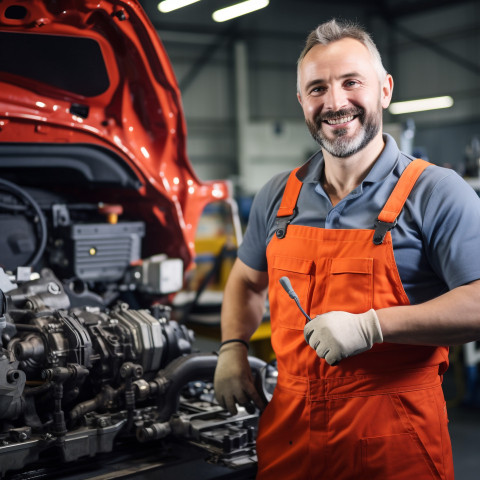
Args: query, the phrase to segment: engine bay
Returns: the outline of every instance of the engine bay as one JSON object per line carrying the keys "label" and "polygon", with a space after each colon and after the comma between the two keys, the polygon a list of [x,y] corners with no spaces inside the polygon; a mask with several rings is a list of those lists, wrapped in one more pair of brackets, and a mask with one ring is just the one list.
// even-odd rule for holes
{"label": "engine bay", "polygon": [[[197,457],[204,463],[251,475],[256,463],[255,442],[259,412],[242,409],[233,417],[221,408],[214,398],[212,382],[217,354],[194,351],[194,331],[172,318],[167,299],[181,284],[183,262],[163,255],[142,259],[142,242],[146,228],[145,222],[128,220],[111,223],[105,216],[104,203],[71,202],[57,193],[28,188],[0,178],[0,224],[3,230],[0,277],[1,307],[0,326],[0,474],[6,479],[28,478],[28,472],[42,468],[53,479],[51,467],[103,455],[114,456],[119,446],[127,444],[129,452],[155,448],[160,457],[180,442],[189,459]],[[268,366],[257,357],[249,357],[260,388],[268,399]],[[108,209],[118,215],[122,209]],[[173,462],[182,466],[181,457]],[[68,478],[64,471],[59,478]]]}

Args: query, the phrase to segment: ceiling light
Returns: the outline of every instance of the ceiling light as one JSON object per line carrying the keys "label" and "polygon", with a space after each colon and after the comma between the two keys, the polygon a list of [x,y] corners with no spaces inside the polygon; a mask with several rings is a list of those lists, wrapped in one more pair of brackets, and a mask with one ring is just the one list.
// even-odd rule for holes
{"label": "ceiling light", "polygon": [[161,1],[158,5],[158,10],[163,13],[167,13],[174,10],[184,7],[197,2],[201,0],[163,0],[165,1]]}
{"label": "ceiling light", "polygon": [[269,5],[269,0],[249,0],[215,11],[212,15],[213,19],[217,22],[223,22],[239,16],[247,14],[265,7]]}
{"label": "ceiling light", "polygon": [[402,114],[422,111],[433,110],[437,109],[448,108],[452,106],[454,102],[452,97],[448,96],[441,96],[443,97],[438,97],[421,99],[408,101],[398,102],[392,103],[389,108],[389,112],[393,114]]}

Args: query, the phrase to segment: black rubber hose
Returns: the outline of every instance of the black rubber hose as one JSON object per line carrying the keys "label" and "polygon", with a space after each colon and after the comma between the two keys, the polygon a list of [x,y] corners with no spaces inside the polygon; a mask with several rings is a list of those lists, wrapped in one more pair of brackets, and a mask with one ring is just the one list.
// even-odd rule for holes
{"label": "black rubber hose", "polygon": [[[200,353],[198,354],[192,354],[179,357],[168,364],[166,368],[158,372],[155,380],[161,384],[165,385],[165,391],[161,396],[162,406],[159,412],[158,422],[163,422],[168,420],[173,413],[177,412],[179,405],[179,398],[182,388],[191,381],[200,380],[212,380],[214,375],[215,369],[217,364],[218,356],[213,354]],[[248,357],[249,362],[252,372],[257,379],[261,378],[263,372],[267,366],[266,362],[255,357]],[[264,390],[263,384],[260,393],[266,401],[268,397]],[[257,389],[260,382],[256,381]]]}
{"label": "black rubber hose", "polygon": [[78,404],[70,411],[69,416],[70,420],[74,423],[82,416],[88,413],[96,410],[100,408],[102,409],[107,408],[107,405],[115,399],[119,392],[106,384],[99,393],[95,397],[91,399]]}
{"label": "black rubber hose", "polygon": [[42,257],[47,244],[47,225],[45,217],[38,204],[33,198],[33,197],[20,187],[6,180],[0,178],[0,187],[18,197],[31,206],[37,215],[39,222],[39,244],[36,252],[28,261],[26,266],[33,267],[37,264]]}

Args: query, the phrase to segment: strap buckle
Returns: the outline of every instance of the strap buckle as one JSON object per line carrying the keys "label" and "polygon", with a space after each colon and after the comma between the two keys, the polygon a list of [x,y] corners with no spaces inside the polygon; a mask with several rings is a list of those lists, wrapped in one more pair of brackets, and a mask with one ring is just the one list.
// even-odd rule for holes
{"label": "strap buckle", "polygon": [[373,238],[373,242],[376,246],[382,244],[387,233],[389,231],[394,228],[397,224],[397,219],[394,220],[394,222],[386,222],[382,221],[377,218],[374,224],[375,230]]}
{"label": "strap buckle", "polygon": [[288,224],[293,220],[297,213],[297,208],[295,207],[293,211],[292,215],[283,217],[276,217],[275,224],[276,230],[276,234],[277,238],[281,239],[285,237]]}

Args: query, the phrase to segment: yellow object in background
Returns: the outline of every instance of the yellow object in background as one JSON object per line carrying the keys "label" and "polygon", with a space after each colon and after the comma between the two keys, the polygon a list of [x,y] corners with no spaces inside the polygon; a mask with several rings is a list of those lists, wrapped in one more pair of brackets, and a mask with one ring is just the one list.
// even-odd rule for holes
{"label": "yellow object in background", "polygon": [[[237,254],[237,249],[241,239],[241,229],[239,220],[236,216],[236,206],[225,202],[216,202],[207,206],[200,219],[195,240],[195,258],[194,267],[188,272],[184,291],[177,298],[183,297],[186,302],[183,309],[181,318],[189,327],[193,329],[197,337],[202,337],[220,344],[221,337],[220,322],[220,314],[223,297],[223,291]],[[268,313],[259,327],[250,340],[250,354],[269,362],[275,358],[270,342],[271,330]]]}
{"label": "yellow object in background", "polygon": [[237,251],[237,247],[232,238],[225,236],[220,236],[213,238],[204,238],[196,240],[195,245],[196,252],[195,265],[195,271],[191,279],[190,289],[196,290],[203,279],[214,269],[217,269],[207,287],[209,289],[218,291],[224,289],[230,272],[236,257]]}
{"label": "yellow object in background", "polygon": [[190,272],[187,290],[196,291],[208,274],[214,269],[213,275],[206,288],[215,291],[223,290],[236,257],[236,253],[239,241],[239,235],[236,229],[235,211],[229,203],[223,202],[215,202],[207,205],[201,217],[196,231],[195,248],[196,253],[194,269]]}

